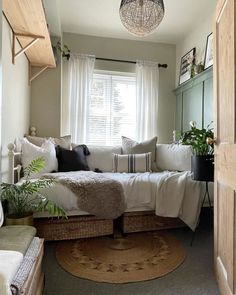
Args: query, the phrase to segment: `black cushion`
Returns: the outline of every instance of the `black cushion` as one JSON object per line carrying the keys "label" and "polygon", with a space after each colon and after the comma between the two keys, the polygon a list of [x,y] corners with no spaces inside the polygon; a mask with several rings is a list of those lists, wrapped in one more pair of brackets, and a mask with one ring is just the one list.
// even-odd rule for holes
{"label": "black cushion", "polygon": [[77,171],[82,170],[88,171],[89,169],[87,161],[86,156],[90,154],[86,146],[84,145],[79,145],[71,150],[65,149],[60,146],[56,146],[56,153],[58,161],[58,171],[61,172]]}

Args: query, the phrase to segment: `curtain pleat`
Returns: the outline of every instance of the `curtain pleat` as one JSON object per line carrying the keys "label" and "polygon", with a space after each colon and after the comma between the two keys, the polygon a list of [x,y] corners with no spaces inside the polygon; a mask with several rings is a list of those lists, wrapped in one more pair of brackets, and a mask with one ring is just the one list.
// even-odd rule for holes
{"label": "curtain pleat", "polygon": [[158,106],[159,78],[159,70],[158,63],[154,62],[146,61],[137,61],[136,66],[136,95],[137,99],[136,112],[136,120],[137,132],[136,136],[138,141],[145,140],[157,136],[157,128]]}
{"label": "curtain pleat", "polygon": [[69,127],[73,142],[80,143],[86,143],[86,136],[88,133],[88,125],[89,109],[90,95],[91,91],[94,68],[95,60],[95,56],[75,54],[77,55],[71,55],[69,62],[69,95],[70,127]]}

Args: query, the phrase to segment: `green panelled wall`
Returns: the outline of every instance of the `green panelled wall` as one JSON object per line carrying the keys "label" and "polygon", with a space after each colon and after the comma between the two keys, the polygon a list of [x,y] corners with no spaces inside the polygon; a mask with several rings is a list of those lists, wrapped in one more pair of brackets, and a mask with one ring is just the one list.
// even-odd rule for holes
{"label": "green panelled wall", "polygon": [[176,109],[175,122],[176,120],[175,125],[175,129],[178,130],[182,130],[183,128],[182,112],[183,108],[183,104],[182,93],[178,93],[180,94],[177,94],[176,99]]}
{"label": "green panelled wall", "polygon": [[206,128],[213,120],[213,80],[212,76],[210,77],[204,81],[204,127]]}
{"label": "green panelled wall", "polygon": [[199,74],[190,80],[186,82],[174,90],[176,97],[176,104],[175,127],[176,131],[180,131],[182,132],[190,129],[189,121],[196,121],[198,128],[204,128],[208,126],[213,120],[213,74],[212,67]]}

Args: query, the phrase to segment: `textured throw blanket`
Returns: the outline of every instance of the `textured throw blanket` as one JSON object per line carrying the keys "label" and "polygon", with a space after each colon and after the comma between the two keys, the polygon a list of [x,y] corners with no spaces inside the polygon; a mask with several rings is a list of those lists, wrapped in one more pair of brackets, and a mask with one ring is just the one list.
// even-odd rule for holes
{"label": "textured throw blanket", "polygon": [[114,219],[120,216],[124,212],[126,208],[124,194],[122,186],[118,181],[111,179],[106,177],[101,174],[90,171],[79,171],[74,172],[63,172],[50,174],[46,174],[42,177],[54,179],[71,190],[78,198],[78,207],[82,210],[94,215],[99,218]]}
{"label": "textured throw blanket", "polygon": [[11,293],[14,295],[18,295],[21,293],[21,289],[23,285],[28,277],[34,263],[37,257],[39,250],[40,240],[38,237],[34,237],[24,257],[22,262],[11,283]]}

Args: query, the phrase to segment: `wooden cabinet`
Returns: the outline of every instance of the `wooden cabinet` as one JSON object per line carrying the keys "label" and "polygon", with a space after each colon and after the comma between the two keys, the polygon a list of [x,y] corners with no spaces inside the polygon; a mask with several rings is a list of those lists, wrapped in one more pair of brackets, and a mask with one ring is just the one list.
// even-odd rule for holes
{"label": "wooden cabinet", "polygon": [[190,129],[189,121],[196,121],[198,128],[206,128],[213,120],[213,73],[212,68],[207,70],[196,76],[176,89],[174,91],[176,95],[176,103],[175,126],[175,130],[183,132]]}

